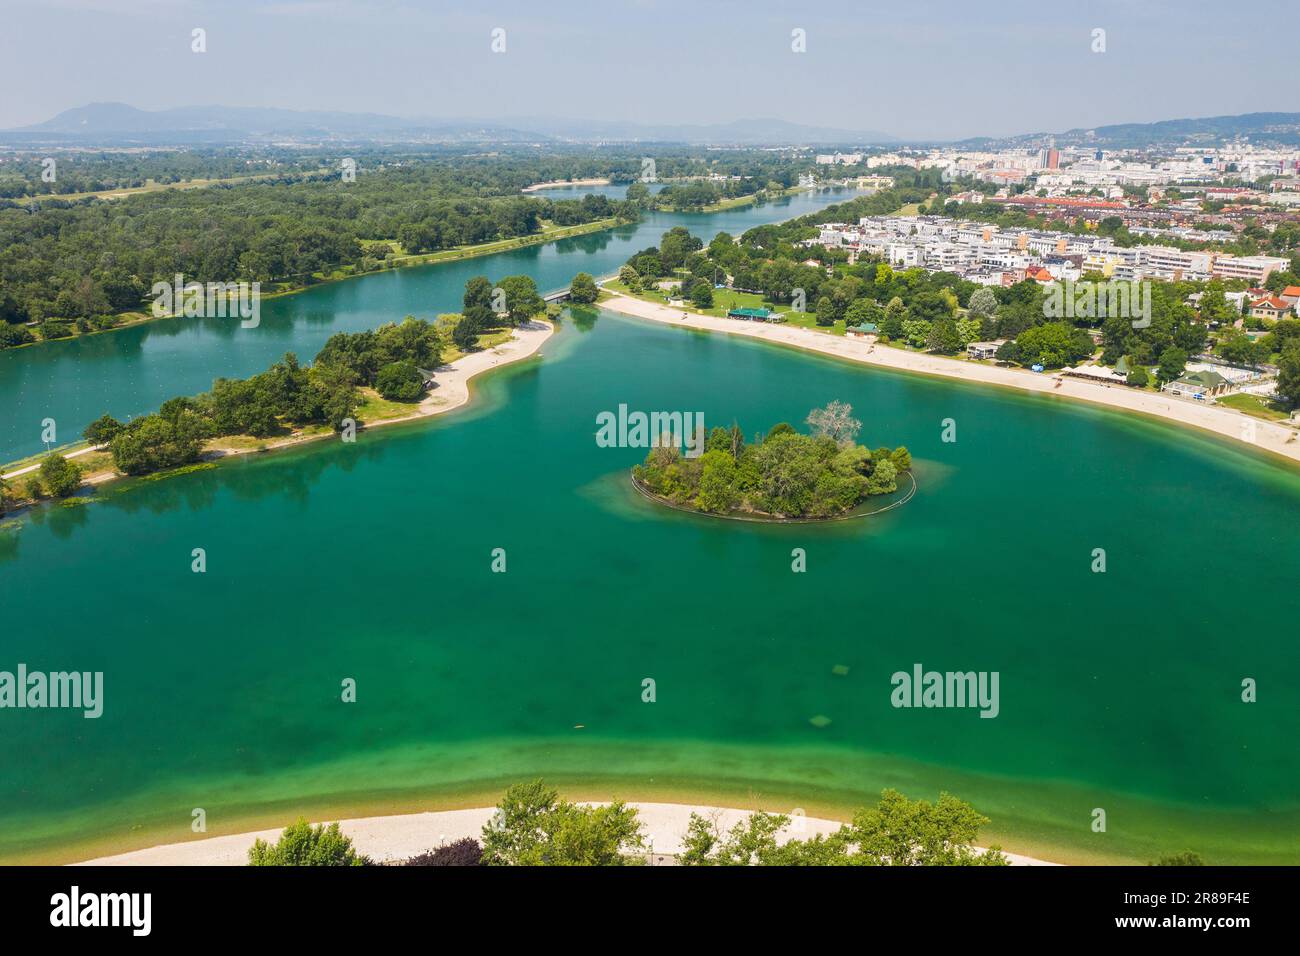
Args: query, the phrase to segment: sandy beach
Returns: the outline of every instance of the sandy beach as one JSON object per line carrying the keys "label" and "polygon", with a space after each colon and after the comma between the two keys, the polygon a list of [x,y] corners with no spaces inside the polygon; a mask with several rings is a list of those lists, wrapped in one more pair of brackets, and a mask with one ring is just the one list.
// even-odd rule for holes
{"label": "sandy beach", "polygon": [[565,187],[598,186],[609,185],[611,181],[607,178],[589,178],[572,180],[551,181],[533,184],[522,189],[525,194],[550,188]]}
{"label": "sandy beach", "polygon": [[[520,361],[534,354],[555,331],[550,322],[534,321],[515,328],[510,340],[493,347],[464,355],[453,364],[440,367],[435,371],[434,386],[411,414],[363,424],[365,430],[447,413],[466,404],[470,399],[469,383],[474,377],[486,371]],[[246,447],[210,450],[203,456],[208,461],[296,446],[336,436],[331,430],[306,434],[295,434],[285,438],[267,442],[262,449]],[[86,484],[103,484],[123,477],[115,473],[105,472],[85,478]],[[15,478],[37,470],[41,466],[34,464],[3,475],[5,479]],[[85,448],[70,453],[64,457],[75,458],[99,449]]]}
{"label": "sandy beach", "polygon": [[[467,837],[479,838],[483,827],[496,810],[491,807],[338,820],[342,831],[352,839],[357,850],[380,862],[404,859],[448,842]],[[256,839],[277,840],[281,830],[274,829],[199,839],[87,860],[75,865],[128,866],[132,865],[231,866],[246,865],[248,851]],[[682,851],[681,842],[692,812],[708,817],[716,814],[719,825],[726,830],[747,817],[749,811],[707,806],[632,802],[643,825],[651,864],[672,865],[674,856]],[[805,817],[795,819],[778,839],[804,839],[838,830],[841,821]],[[1006,854],[1013,865],[1058,865],[1049,862],[1013,854]]]}
{"label": "sandy beach", "polygon": [[782,344],[879,367],[1007,387],[1074,400],[1084,401],[1162,418],[1232,439],[1300,463],[1300,440],[1294,427],[1249,416],[1230,408],[1119,386],[1110,386],[1067,377],[1058,380],[1055,375],[942,357],[869,343],[862,339],[838,336],[799,327],[701,315],[604,290],[612,296],[598,303],[602,308],[664,324],[744,336]]}

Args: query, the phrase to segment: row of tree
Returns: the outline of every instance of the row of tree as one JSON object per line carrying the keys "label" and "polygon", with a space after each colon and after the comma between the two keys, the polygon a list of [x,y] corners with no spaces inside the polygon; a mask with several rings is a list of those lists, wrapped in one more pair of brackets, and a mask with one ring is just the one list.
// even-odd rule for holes
{"label": "row of tree", "polygon": [[[805,839],[788,836],[793,816],[755,811],[726,831],[721,828],[716,817],[691,813],[676,862],[685,866],[1004,866],[1010,862],[998,846],[978,849],[979,831],[992,821],[965,802],[945,792],[934,802],[910,799],[894,789],[885,789],[874,807],[861,807],[834,832]],[[600,807],[567,802],[541,780],[509,786],[481,833],[481,842],[467,836],[399,862],[406,866],[623,866],[646,864],[649,850],[637,810],[619,801]],[[248,853],[250,866],[367,866],[375,862],[357,850],[336,823],[314,826],[301,819],[285,829],[275,844],[258,839]],[[1152,866],[1203,866],[1200,855],[1190,850],[1161,857]]]}
{"label": "row of tree", "polygon": [[144,308],[155,282],[171,282],[178,273],[188,282],[239,281],[301,285],[342,270],[370,271],[401,250],[411,254],[536,234],[546,220],[567,224],[638,214],[633,206],[601,196],[559,201],[520,195],[479,195],[477,187],[435,165],[391,167],[358,173],[355,182],[344,182],[336,174],[287,183],[254,182],[189,190],[159,190],[111,202],[93,200],[0,208],[0,347],[22,344],[32,338],[24,323],[43,323],[43,337],[57,338],[74,330],[111,327],[113,314]]}
{"label": "row of tree", "polygon": [[108,445],[117,469],[132,476],[197,461],[206,440],[241,434],[264,439],[302,426],[326,424],[340,431],[362,403],[361,388],[373,389],[385,400],[416,402],[450,347],[466,352],[476,347],[478,335],[491,329],[516,325],[545,311],[545,305],[531,277],[519,275],[504,278],[495,285],[483,275],[467,281],[462,314],[442,317],[451,320],[450,344],[436,324],[409,316],[400,323],[390,323],[373,330],[335,333],[326,341],[310,366],[302,366],[292,352],[263,372],[245,379],[218,378],[206,394],[169,399],[158,411],[123,424],[106,415],[87,427],[83,436],[93,445]]}
{"label": "row of tree", "polygon": [[[690,866],[745,865],[852,865],[937,866],[1006,865],[1008,861],[998,848],[975,849],[979,828],[991,821],[952,795],[942,794],[937,802],[910,800],[896,791],[885,790],[876,808],[862,808],[834,834],[806,839],[777,839],[792,821],[789,816],[756,812],[724,834],[713,819],[691,814],[678,863]],[[402,865],[465,866],[620,866],[645,864],[648,848],[637,810],[619,801],[598,807],[568,802],[539,780],[509,787],[481,834],[481,842],[466,837],[404,861]],[[248,853],[250,866],[365,866],[375,862],[355,849],[336,823],[313,827],[302,819],[284,830],[275,844],[258,839]]]}

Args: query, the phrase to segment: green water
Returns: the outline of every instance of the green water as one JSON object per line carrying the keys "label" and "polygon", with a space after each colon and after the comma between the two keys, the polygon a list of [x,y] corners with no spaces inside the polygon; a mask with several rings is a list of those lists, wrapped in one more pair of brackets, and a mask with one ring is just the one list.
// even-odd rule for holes
{"label": "green water", "polygon": [[[230,319],[160,320],[106,333],[0,351],[0,464],[44,452],[45,419],[55,420],[57,445],[76,441],[87,424],[107,412],[122,420],[153,411],[169,398],[208,390],[216,377],[243,377],[262,371],[289,350],[309,362],[334,332],[367,330],[410,314],[432,321],[440,313],[460,310],[466,280],[474,276],[531,275],[544,293],[565,288],[579,270],[598,276],[614,273],[633,253],[657,244],[666,230],[682,225],[707,243],[721,230],[736,236],[755,226],[801,216],[854,197],[856,191],[841,189],[800,193],[777,201],[710,214],[647,213],[639,222],[596,233],[464,260],[395,270],[313,287],[297,294],[263,300],[259,326],[249,329]],[[621,197],[626,187],[566,188],[545,191],[551,198],[564,199],[591,192]]]}
{"label": "green water", "polygon": [[[566,322],[540,358],[489,376],[466,411],[424,423],[109,491],[97,503],[35,512],[0,543],[0,668],[103,670],[106,701],[100,720],[58,711],[0,710],[0,859],[69,857],[72,845],[127,846],[190,838],[190,809],[205,808],[211,834],[325,809],[375,810],[472,802],[514,780],[543,775],[574,794],[726,799],[824,813],[869,801],[885,784],[931,798],[945,788],[977,804],[1006,848],[1077,860],[1140,860],[1191,847],[1217,862],[1295,862],[1300,856],[1300,663],[1294,626],[1300,476],[1208,438],[1060,401],[864,369],[763,344],[641,323],[604,313]],[[920,489],[907,506],[867,521],[785,527],[719,521],[657,509],[629,488],[625,472],[644,452],[595,446],[596,413],[617,408],[703,412],[708,422],[764,428],[837,398],[854,404],[868,443],[911,447]],[[999,671],[1001,713],[993,720],[966,709],[893,709],[889,675],[919,662],[935,670]],[[1242,678],[1258,680],[1259,703],[1240,702]],[[492,549],[507,549],[507,573],[490,572]],[[357,703],[340,702],[340,681],[357,680]],[[207,549],[207,573],[190,572],[194,547]],[[1093,808],[1107,810],[1107,833],[1090,831]],[[1093,548],[1106,549],[1107,573],[1091,573]],[[807,572],[791,573],[794,547],[807,550]],[[956,420],[957,442],[940,441],[945,418]],[[640,699],[645,677],[656,680],[657,702]]]}

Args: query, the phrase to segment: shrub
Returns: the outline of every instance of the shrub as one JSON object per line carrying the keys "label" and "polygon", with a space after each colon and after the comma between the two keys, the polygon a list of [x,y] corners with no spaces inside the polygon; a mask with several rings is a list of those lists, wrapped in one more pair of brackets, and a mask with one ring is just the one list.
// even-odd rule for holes
{"label": "shrub", "polygon": [[0,322],[0,348],[14,347],[32,342],[36,339],[27,328]]}
{"label": "shrub", "polygon": [[42,338],[48,340],[70,337],[73,333],[73,327],[70,323],[51,320],[47,320],[39,326]]}
{"label": "shrub", "polygon": [[472,838],[467,837],[438,847],[403,861],[403,866],[480,866],[483,850],[479,843]]}
{"label": "shrub", "polygon": [[1149,865],[1156,866],[1205,866],[1204,862],[1198,853],[1189,850],[1181,853],[1164,856]]}
{"label": "shrub", "polygon": [[342,834],[337,822],[313,827],[302,819],[283,831],[275,845],[259,839],[249,851],[249,864],[253,866],[361,866],[370,864],[369,858],[356,853],[350,838]]}

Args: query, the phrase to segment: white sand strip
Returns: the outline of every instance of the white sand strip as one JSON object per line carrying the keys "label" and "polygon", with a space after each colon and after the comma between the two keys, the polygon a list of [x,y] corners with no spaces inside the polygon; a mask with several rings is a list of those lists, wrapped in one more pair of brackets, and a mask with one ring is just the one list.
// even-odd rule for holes
{"label": "white sand strip", "polygon": [[[400,860],[464,837],[480,838],[482,829],[495,811],[493,807],[372,817],[338,821],[343,832],[352,839],[357,850],[378,861]],[[247,864],[249,849],[258,838],[273,842],[280,836],[279,828],[233,835],[198,839],[88,860],[76,865],[114,865],[234,866]],[[704,806],[636,802],[628,804],[637,810],[649,848],[653,850],[655,862],[671,862],[660,858],[680,853],[691,812],[707,816],[716,814],[719,825],[726,830],[745,819],[750,811]],[[808,818],[794,821],[778,839],[805,838],[833,832],[841,826],[840,821]],[[1006,854],[1013,865],[1058,865],[1020,855]]]}
{"label": "white sand strip", "polygon": [[1120,385],[1112,386],[1076,379],[925,354],[793,326],[705,316],[607,291],[613,297],[600,302],[598,306],[631,316],[677,326],[740,335],[793,346],[875,366],[1015,388],[1134,411],[1209,431],[1300,462],[1300,440],[1295,426],[1248,416],[1231,408],[1139,390]]}
{"label": "white sand strip", "polygon": [[[483,372],[522,360],[534,354],[555,331],[549,322],[533,321],[513,329],[511,340],[495,346],[464,355],[452,365],[442,366],[435,371],[433,388],[410,415],[378,421],[364,426],[367,430],[445,413],[460,407],[469,401],[469,381]],[[327,431],[306,435],[299,434],[266,443],[264,448],[222,449],[205,453],[204,459],[226,458],[295,446],[337,436],[332,432]],[[119,474],[107,472],[85,480],[89,484],[100,484],[120,479]],[[3,475],[7,479],[34,471],[40,467],[39,463]],[[65,458],[74,458],[105,447],[99,446],[66,453]]]}
{"label": "white sand strip", "polygon": [[611,179],[598,177],[582,179],[549,181],[538,183],[524,187],[520,192],[529,193],[559,187],[607,186],[611,184]]}

